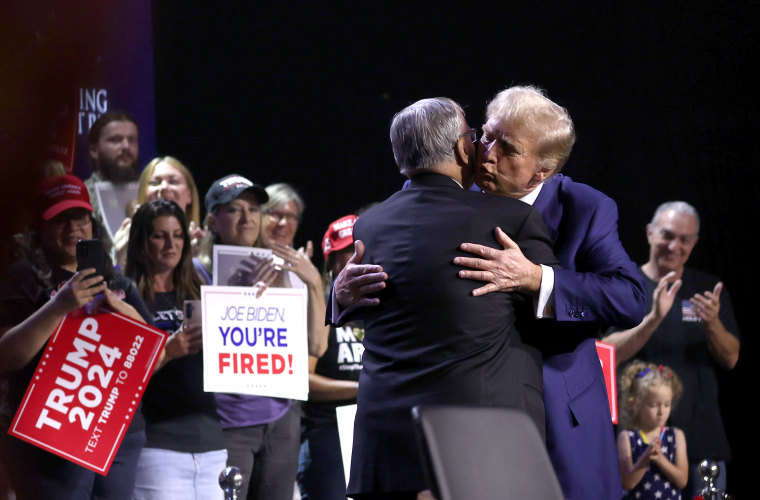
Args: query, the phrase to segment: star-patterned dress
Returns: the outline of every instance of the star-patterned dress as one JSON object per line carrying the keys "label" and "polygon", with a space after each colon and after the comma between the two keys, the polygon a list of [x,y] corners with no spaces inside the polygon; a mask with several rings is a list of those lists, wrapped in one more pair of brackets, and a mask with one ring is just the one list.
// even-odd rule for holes
{"label": "star-patterned dress", "polygon": [[[682,500],[681,490],[674,487],[667,478],[654,463],[650,463],[646,473],[638,484],[623,497],[624,500]],[[632,430],[626,430],[630,444],[634,464],[645,451],[649,445],[643,438],[640,432]],[[664,427],[662,442],[663,455],[667,457],[671,462],[675,462],[675,427]]]}

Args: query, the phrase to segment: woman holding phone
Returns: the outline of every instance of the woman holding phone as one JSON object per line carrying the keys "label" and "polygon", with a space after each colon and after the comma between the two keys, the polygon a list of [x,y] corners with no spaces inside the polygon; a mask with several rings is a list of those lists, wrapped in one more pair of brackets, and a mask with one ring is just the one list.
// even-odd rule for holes
{"label": "woman holding phone", "polygon": [[214,395],[203,391],[203,363],[201,349],[201,324],[183,325],[183,301],[200,299],[200,281],[193,267],[189,232],[184,213],[175,202],[159,198],[140,206],[132,218],[127,256],[126,274],[136,282],[144,300],[154,316],[154,325],[169,334],[161,365],[151,379],[143,398],[143,412],[145,416],[147,442],[138,462],[134,498],[138,500],[183,500],[188,498],[223,499],[223,493],[218,483],[218,475],[226,466],[227,456]]}
{"label": "woman holding phone", "polygon": [[[13,413],[20,403],[41,358],[44,347],[60,321],[68,314],[102,297],[106,307],[141,321],[150,321],[150,315],[133,282],[116,272],[108,282],[92,268],[78,270],[76,247],[79,240],[90,240],[97,236],[93,227],[92,208],[87,190],[82,181],[74,176],[62,175],[44,179],[35,206],[33,227],[20,259],[8,268],[0,284],[0,374],[5,375],[9,383],[7,402]],[[17,499],[59,498],[84,498],[131,499],[136,463],[145,440],[143,418],[136,413],[106,477],[8,435],[7,428],[10,422],[0,422],[0,455]]]}

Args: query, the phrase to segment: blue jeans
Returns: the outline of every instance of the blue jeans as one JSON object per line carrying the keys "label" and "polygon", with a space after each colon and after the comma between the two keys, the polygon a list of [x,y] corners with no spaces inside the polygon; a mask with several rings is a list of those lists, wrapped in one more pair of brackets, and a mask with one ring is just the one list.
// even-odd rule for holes
{"label": "blue jeans", "polygon": [[134,500],[189,500],[224,499],[224,494],[218,482],[219,474],[226,468],[227,450],[217,450],[199,453],[181,452],[155,448],[144,448],[138,462],[134,496]]}
{"label": "blue jeans", "polygon": [[297,478],[302,500],[346,500],[346,485],[337,424],[332,423],[313,427],[303,434],[301,445]]}

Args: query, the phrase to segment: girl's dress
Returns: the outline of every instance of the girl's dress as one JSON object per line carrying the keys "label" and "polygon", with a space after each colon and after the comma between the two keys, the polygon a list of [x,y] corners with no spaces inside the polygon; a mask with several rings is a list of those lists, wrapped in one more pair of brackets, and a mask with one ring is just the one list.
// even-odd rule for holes
{"label": "girl's dress", "polygon": [[[646,473],[638,484],[624,496],[624,500],[644,500],[648,499],[657,500],[682,500],[681,490],[674,487],[667,478],[654,463],[650,463]],[[637,461],[645,451],[649,445],[639,431],[626,430],[630,444],[633,463]],[[675,462],[675,427],[664,427],[661,439],[663,453],[671,462]]]}

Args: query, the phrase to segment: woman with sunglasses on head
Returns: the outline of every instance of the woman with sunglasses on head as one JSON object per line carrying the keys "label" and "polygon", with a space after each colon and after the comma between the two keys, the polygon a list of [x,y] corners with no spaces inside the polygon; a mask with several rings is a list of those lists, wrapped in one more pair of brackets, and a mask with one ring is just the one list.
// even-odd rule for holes
{"label": "woman with sunglasses on head", "polygon": [[132,218],[127,257],[126,274],[134,280],[154,317],[154,325],[169,334],[160,368],[152,377],[143,397],[143,412],[145,416],[147,442],[138,462],[134,499],[139,500],[183,500],[188,498],[223,499],[223,493],[218,483],[218,475],[226,466],[227,454],[216,409],[215,395],[203,391],[203,370],[201,324],[183,325],[183,304],[185,300],[199,300],[201,282],[193,267],[189,232],[183,211],[175,202],[159,198],[141,205]]}
{"label": "woman with sunglasses on head", "polygon": [[[75,176],[61,175],[45,179],[35,205],[33,227],[21,259],[8,268],[0,285],[0,373],[7,376],[9,383],[8,403],[15,412],[41,358],[44,347],[59,323],[67,314],[93,302],[101,293],[106,307],[143,322],[150,320],[150,315],[133,282],[116,272],[105,283],[104,276],[93,275],[93,268],[77,270],[76,242],[97,237],[92,218],[92,207],[85,184]],[[143,417],[136,411],[108,474],[103,476],[1,432],[0,453],[17,500],[46,498],[67,499],[94,498],[131,499],[136,463],[145,440]],[[6,431],[10,422],[0,422]]]}

